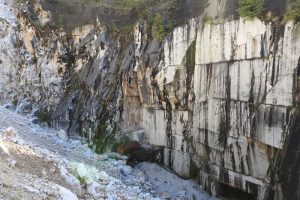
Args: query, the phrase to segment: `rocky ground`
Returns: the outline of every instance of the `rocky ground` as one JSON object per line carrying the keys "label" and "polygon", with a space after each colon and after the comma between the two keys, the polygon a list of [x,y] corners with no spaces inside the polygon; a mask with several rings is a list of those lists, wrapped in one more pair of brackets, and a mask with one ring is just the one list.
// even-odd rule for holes
{"label": "rocky ground", "polygon": [[[126,156],[122,156],[114,153],[107,153],[103,155],[97,155],[85,144],[78,140],[69,139],[65,131],[58,131],[34,124],[32,119],[18,115],[11,105],[5,108],[0,106],[0,200],[13,199],[31,200],[52,199],[70,200],[83,199],[201,199],[212,199],[209,195],[202,191],[200,186],[192,182],[181,179],[172,173],[155,164],[145,163],[141,163],[134,168],[126,165]],[[16,26],[16,20],[12,8],[12,2],[7,0],[0,0],[0,22],[4,25],[0,27],[0,48],[3,52],[14,51],[13,47],[5,44],[10,44],[11,36],[7,35],[7,30]],[[0,82],[5,81],[4,77],[0,77]]]}
{"label": "rocky ground", "polygon": [[43,128],[31,122],[28,118],[21,116],[6,108],[0,107],[0,199],[100,199],[215,199],[203,192],[200,186],[191,181],[182,179],[165,169],[155,164],[147,163],[142,163],[133,168],[126,165],[126,156],[122,156],[114,153],[108,153],[101,155],[97,155],[84,144],[77,140],[68,139],[63,131],[57,131],[47,128]]}

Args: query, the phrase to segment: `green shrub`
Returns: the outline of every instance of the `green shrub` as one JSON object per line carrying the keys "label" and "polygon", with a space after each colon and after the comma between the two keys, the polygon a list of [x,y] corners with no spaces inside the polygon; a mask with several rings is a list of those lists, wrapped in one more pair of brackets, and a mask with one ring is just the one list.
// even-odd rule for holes
{"label": "green shrub", "polygon": [[56,18],[56,19],[55,23],[58,28],[62,28],[64,25],[63,17],[60,15],[59,14]]}
{"label": "green shrub", "polygon": [[134,0],[123,0],[123,2],[126,6],[133,7],[137,2]]}
{"label": "green shrub", "polygon": [[114,20],[111,20],[109,24],[107,26],[108,32],[111,38],[115,38],[117,36],[118,28]]}
{"label": "green shrub", "polygon": [[204,25],[209,24],[213,24],[213,18],[208,16],[204,16],[203,20],[203,24],[206,24]]}
{"label": "green shrub", "polygon": [[286,20],[294,20],[299,21],[300,19],[300,0],[290,0],[289,3],[289,4],[285,17]]}
{"label": "green shrub", "polygon": [[255,17],[261,17],[263,13],[264,9],[264,0],[239,0],[238,3],[238,12],[240,16],[246,18],[251,19]]}
{"label": "green shrub", "polygon": [[156,14],[153,20],[153,37],[159,39],[161,42],[166,36],[166,35],[174,29],[174,24],[168,21],[164,22],[163,18],[160,14]]}
{"label": "green shrub", "polygon": [[107,131],[108,127],[106,123],[104,122],[100,122],[97,127],[97,129],[96,134],[92,140],[92,144],[90,146],[97,154],[101,154],[111,149],[116,140],[114,136],[116,131],[115,127],[112,132],[113,133],[110,133]]}
{"label": "green shrub", "polygon": [[18,104],[18,100],[16,99],[15,98],[12,102],[14,106],[17,106]]}
{"label": "green shrub", "polygon": [[46,110],[42,110],[38,112],[34,115],[41,121],[39,122],[46,122],[48,125],[51,121],[51,117],[50,113]]}

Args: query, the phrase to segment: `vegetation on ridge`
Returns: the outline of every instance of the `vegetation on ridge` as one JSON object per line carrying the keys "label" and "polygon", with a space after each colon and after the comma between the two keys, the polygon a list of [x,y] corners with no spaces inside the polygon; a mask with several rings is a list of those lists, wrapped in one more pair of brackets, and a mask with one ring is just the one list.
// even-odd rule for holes
{"label": "vegetation on ridge", "polygon": [[253,19],[254,17],[258,17],[262,16],[264,9],[264,0],[239,0],[238,3],[238,12],[240,16],[245,18],[248,19]]}
{"label": "vegetation on ridge", "polygon": [[289,0],[289,5],[285,16],[286,20],[294,20],[299,21],[300,19],[300,0]]}
{"label": "vegetation on ridge", "polygon": [[169,32],[171,32],[174,28],[174,27],[173,23],[168,21],[168,20],[163,19],[163,17],[159,14],[155,15],[153,22],[152,31],[152,33],[153,37],[159,39],[159,40],[163,40]]}
{"label": "vegetation on ridge", "polygon": [[[102,22],[100,23],[107,26],[110,34],[113,38],[119,36],[124,33],[132,38],[127,32],[128,28],[132,28],[137,21],[142,20],[146,22],[153,37],[154,38],[161,40],[169,33],[173,30],[173,28],[188,19],[190,12],[186,9],[187,3],[182,0],[167,0],[163,1],[159,0],[54,0],[46,0],[42,2],[44,8],[54,13],[53,20],[57,26],[69,30],[75,27],[79,27],[88,23],[90,23],[98,19]],[[77,18],[78,14],[82,16],[80,19]],[[85,5],[83,9],[81,9],[81,5]],[[201,6],[197,4],[199,8]]]}

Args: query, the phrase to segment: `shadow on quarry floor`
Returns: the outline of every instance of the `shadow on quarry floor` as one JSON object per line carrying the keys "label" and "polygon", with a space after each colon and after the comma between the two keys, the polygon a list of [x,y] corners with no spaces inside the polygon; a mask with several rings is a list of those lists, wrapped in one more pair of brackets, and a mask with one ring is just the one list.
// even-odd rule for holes
{"label": "shadow on quarry floor", "polygon": [[248,193],[234,188],[220,183],[221,189],[220,194],[220,198],[226,200],[254,200],[256,199],[254,195]]}

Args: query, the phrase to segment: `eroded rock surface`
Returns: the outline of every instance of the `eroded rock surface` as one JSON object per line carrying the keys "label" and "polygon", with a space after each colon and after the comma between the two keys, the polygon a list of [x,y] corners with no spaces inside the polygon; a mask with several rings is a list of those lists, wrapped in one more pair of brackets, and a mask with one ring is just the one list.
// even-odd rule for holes
{"label": "eroded rock surface", "polygon": [[[153,38],[149,25],[143,20],[138,21],[132,28],[131,34],[121,33],[113,38],[109,29],[100,19],[84,25],[77,24],[78,27],[71,27],[66,31],[60,27],[51,26],[51,12],[45,10],[40,4],[22,3],[17,7],[2,0],[1,4],[0,55],[0,103],[9,103],[8,108],[15,108],[18,112],[35,116],[38,122],[50,125],[58,130],[64,129],[70,137],[84,137],[97,152],[103,152],[111,146],[115,140],[124,136],[163,148],[164,152],[162,158],[165,165],[183,177],[196,179],[203,184],[204,189],[214,194],[219,186],[230,186],[246,192],[260,199],[268,198],[273,195],[279,198],[290,190],[280,187],[282,182],[273,178],[277,168],[281,165],[278,160],[283,160],[285,150],[294,132],[294,120],[299,111],[297,102],[298,96],[299,63],[300,49],[299,24],[292,22],[264,22],[258,19],[246,20],[236,16],[236,1],[216,1],[200,2],[207,6],[199,6],[199,13],[182,22],[162,41]],[[268,1],[267,9],[282,13],[277,4],[270,6]],[[196,5],[193,0],[190,5]],[[297,152],[296,148],[290,152]]]}

